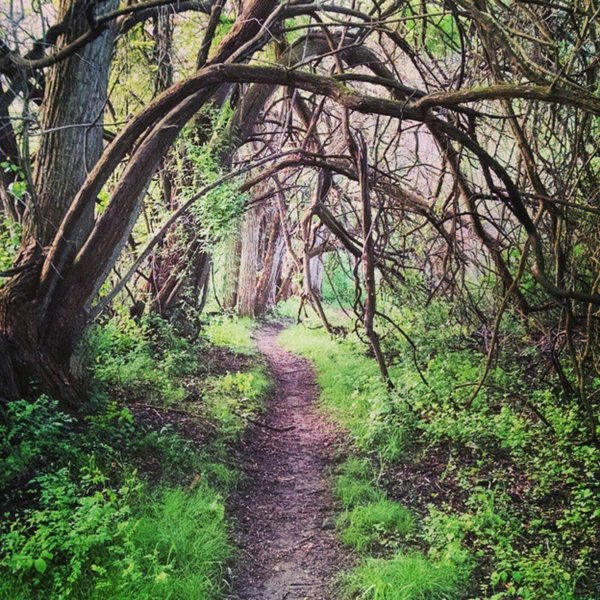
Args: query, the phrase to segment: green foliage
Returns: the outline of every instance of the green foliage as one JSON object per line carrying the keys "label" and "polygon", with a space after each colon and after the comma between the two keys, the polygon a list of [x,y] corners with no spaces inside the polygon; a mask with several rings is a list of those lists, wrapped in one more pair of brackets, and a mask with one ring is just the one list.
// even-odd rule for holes
{"label": "green foliage", "polygon": [[222,435],[235,438],[239,436],[245,429],[250,418],[262,409],[262,401],[270,388],[270,381],[262,369],[257,368],[253,371],[230,373],[223,376],[208,379],[206,383],[207,389],[206,402],[207,414],[220,425]]}
{"label": "green foliage", "polygon": [[[19,401],[9,404],[0,428],[0,598],[24,600],[48,598],[92,600],[140,598],[210,599],[222,597],[226,564],[232,555],[225,518],[224,497],[234,489],[239,475],[230,465],[230,443],[241,434],[249,418],[259,410],[270,383],[260,365],[247,372],[208,376],[199,369],[199,352],[207,347],[205,341],[193,342],[181,337],[173,326],[159,319],[147,318],[138,323],[118,316],[93,331],[85,346],[101,391],[83,406],[77,420],[61,411],[57,402],[43,395],[34,402]],[[180,401],[187,378],[195,381],[202,376],[203,403],[191,406],[212,424],[210,439],[203,440],[201,452],[194,441],[180,436],[172,425],[148,426],[127,408],[106,398],[108,388],[126,399],[141,399],[162,402]],[[227,329],[220,329],[222,343],[251,352],[250,324],[227,322],[235,338],[227,340]]]}
{"label": "green foliage", "polygon": [[[473,331],[461,319],[461,306],[436,301],[426,304],[417,282],[400,296],[381,300],[384,309],[419,348],[416,358],[405,337],[381,320],[378,324],[396,390],[390,392],[382,385],[375,365],[355,339],[333,340],[321,331],[293,327],[280,337],[286,346],[313,359],[322,388],[321,405],[348,430],[359,452],[378,459],[381,477],[375,477],[369,461],[355,463],[335,479],[334,488],[345,511],[342,521],[347,528],[350,513],[363,517],[369,504],[387,504],[386,495],[377,482],[393,481],[393,463],[404,460],[410,465],[446,462],[438,482],[453,501],[441,505],[436,493],[414,490],[420,498],[419,508],[430,502],[429,514],[404,545],[427,549],[429,561],[437,565],[451,565],[464,584],[474,572],[477,580],[471,582],[474,597],[508,600],[516,597],[534,600],[591,598],[590,591],[598,584],[600,512],[597,507],[600,455],[591,442],[578,402],[556,392],[557,384],[551,377],[535,382],[527,371],[540,359],[521,321],[508,315],[501,328],[499,354],[478,396],[471,402],[472,394],[485,369],[486,358]],[[363,579],[354,576],[354,595],[386,594],[383,580],[389,576],[382,559],[371,567]],[[342,527],[347,542],[365,552],[384,551],[378,541]]]}
{"label": "green foliage", "polygon": [[371,551],[379,547],[394,547],[411,533],[414,527],[414,517],[409,511],[397,503],[386,499],[380,500],[356,507],[342,514],[338,520],[338,525],[341,529],[341,538],[344,544],[354,547],[358,552]]}
{"label": "green foliage", "polygon": [[[10,268],[19,250],[22,231],[20,224],[10,222],[8,219],[2,219],[0,216],[0,272]],[[3,284],[0,278],[0,286]]]}
{"label": "green foliage", "polygon": [[130,511],[128,500],[130,486],[115,490],[106,486],[106,477],[92,464],[82,468],[73,478],[66,467],[39,476],[32,481],[39,486],[39,507],[25,512],[20,518],[12,522],[8,531],[3,531],[1,541],[3,559],[0,565],[5,574],[1,597],[8,598],[17,591],[25,597],[41,597],[44,588],[55,598],[73,597],[94,567],[103,569],[108,560],[118,563],[128,553],[126,528],[118,525],[128,522]]}
{"label": "green foliage", "polygon": [[200,347],[182,337],[175,335],[166,322],[159,318],[151,315],[138,322],[128,317],[113,318],[106,323],[93,327],[89,333],[86,342],[86,350],[93,363],[92,368],[94,377],[101,385],[115,390],[121,395],[130,399],[138,399],[148,403],[170,404],[182,401],[187,397],[183,379],[199,368],[198,354]]}
{"label": "green foliage", "polygon": [[[454,15],[447,13],[441,15],[436,6],[427,11],[431,14],[426,18],[407,18],[403,24],[405,29],[404,36],[414,44],[421,44],[435,57],[443,57],[452,52],[460,51],[459,31]],[[406,17],[423,14],[423,4],[418,1],[407,4],[405,11]]]}
{"label": "green foliage", "polygon": [[170,596],[189,599],[214,597],[220,588],[220,573],[230,553],[224,521],[224,506],[219,496],[213,489],[204,486],[192,492],[175,489],[161,489],[152,493],[133,475],[116,489],[108,485],[107,477],[92,464],[73,477],[63,468],[34,480],[40,487],[40,507],[25,512],[0,538],[3,558],[0,567],[5,575],[0,586],[0,597],[7,598],[77,598],[149,598]]}
{"label": "green foliage", "polygon": [[0,487],[4,487],[12,481],[32,474],[49,454],[64,453],[67,457],[72,452],[67,429],[73,422],[72,418],[58,410],[58,403],[43,395],[36,402],[18,401],[8,404],[5,421],[0,422]]}
{"label": "green foliage", "polygon": [[318,331],[297,326],[288,329],[281,334],[280,339],[283,345],[312,359],[317,367],[317,378],[321,388],[321,403],[352,435],[358,447],[366,451],[375,449],[385,460],[392,460],[401,456],[410,440],[412,421],[405,405],[400,401],[393,401],[381,378],[375,363],[364,354],[364,347],[352,340],[338,341],[330,339]]}
{"label": "green foliage", "polygon": [[372,502],[376,502],[383,499],[384,495],[382,491],[375,488],[373,484],[374,478],[374,474],[372,466],[368,460],[354,457],[349,459],[340,467],[339,472],[335,479],[334,486],[335,495],[340,501],[345,509],[347,509]]}
{"label": "green foliage", "polygon": [[420,555],[399,553],[388,559],[378,558],[368,558],[347,575],[344,584],[346,598],[360,598],[366,600],[448,600],[457,599],[462,596],[463,583],[453,564],[434,562]]}
{"label": "green foliage", "polygon": [[25,195],[27,191],[27,184],[25,172],[23,170],[20,166],[11,162],[11,161],[6,160],[0,163],[0,168],[4,173],[8,174],[12,181],[7,187],[7,191],[15,200],[20,201]]}
{"label": "green foliage", "polygon": [[210,343],[216,346],[222,347],[226,347],[240,354],[252,354],[255,350],[255,345],[251,337],[253,323],[251,319],[245,318],[227,317],[225,316],[212,319],[205,329],[205,334]]}
{"label": "green foliage", "polygon": [[339,304],[346,307],[350,307],[354,301],[355,295],[355,285],[352,271],[353,267],[351,263],[351,259],[347,253],[338,253],[334,254],[327,254],[324,259],[325,277],[323,283],[323,287],[322,296],[324,301],[335,306]]}
{"label": "green foliage", "polygon": [[527,548],[522,547],[522,539],[527,527],[511,512],[510,499],[499,490],[474,489],[468,503],[468,511],[461,514],[453,514],[431,506],[429,515],[425,523],[425,535],[432,547],[432,554],[469,569],[472,563],[465,548],[467,538],[472,541],[470,545],[475,555],[481,557],[493,555],[490,576],[491,593],[484,584],[481,593],[495,600],[512,598],[566,600],[580,597],[576,592],[577,580],[564,567],[564,556],[561,551],[534,544]]}
{"label": "green foliage", "polygon": [[[178,146],[178,165],[177,172],[182,174],[180,185],[182,202],[197,194],[199,188],[215,182],[224,174],[222,166],[222,155],[230,141],[228,131],[229,122],[233,113],[232,109],[227,103],[222,109],[204,109],[201,118],[196,119],[195,124],[185,129],[180,138]],[[207,241],[214,242],[226,237],[236,230],[247,203],[247,197],[239,191],[239,185],[232,180],[221,184],[197,200],[191,207],[191,212],[195,216],[198,228]],[[189,171],[194,174],[190,181]]]}
{"label": "green foliage", "polygon": [[[214,596],[220,584],[223,562],[229,555],[221,496],[211,484],[222,484],[230,476],[225,467],[205,462],[189,444],[167,427],[159,431],[146,431],[135,427],[131,412],[114,404],[98,400],[87,408],[85,423],[78,423],[60,411],[56,402],[41,396],[36,402],[16,401],[10,405],[2,428],[1,481],[2,503],[6,507],[0,533],[0,598],[105,598],[149,598],[176,593],[179,598],[196,598],[195,590],[204,590],[206,598]],[[177,482],[199,472],[203,483],[192,493],[162,485],[154,490],[135,473],[134,466],[143,462],[149,455],[164,468],[164,481]]]}

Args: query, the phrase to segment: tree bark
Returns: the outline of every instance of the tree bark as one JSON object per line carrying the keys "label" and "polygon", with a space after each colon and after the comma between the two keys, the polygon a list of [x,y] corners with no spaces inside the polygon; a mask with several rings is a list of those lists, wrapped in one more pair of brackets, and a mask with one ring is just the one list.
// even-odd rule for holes
{"label": "tree bark", "polygon": [[263,215],[263,206],[254,206],[246,213],[241,230],[241,251],[237,298],[237,311],[240,316],[255,316],[257,292],[257,279],[259,268],[259,253]]}
{"label": "tree bark", "polygon": [[242,248],[241,241],[241,232],[237,232],[231,235],[227,241],[224,250],[225,262],[223,272],[224,283],[222,297],[222,304],[225,309],[229,310],[233,310],[237,304],[239,281],[241,252]]}
{"label": "tree bark", "polygon": [[[75,411],[82,397],[82,390],[73,360],[75,349],[89,321],[90,309],[97,292],[115,263],[134,226],[147,185],[165,152],[181,129],[200,107],[212,97],[219,85],[201,86],[198,92],[180,96],[166,92],[156,104],[124,128],[94,167],[94,160],[101,150],[102,129],[88,125],[101,119],[102,90],[110,65],[110,31],[104,33],[84,48],[88,61],[74,55],[57,64],[46,91],[44,126],[54,128],[42,142],[36,179],[41,199],[38,213],[32,216],[16,266],[27,266],[4,285],[0,292],[0,397],[9,400],[48,392]],[[214,63],[223,62],[259,32],[262,24],[276,6],[276,0],[254,0],[245,9],[215,53]],[[138,143],[106,209],[93,224],[93,206],[98,193],[120,162]],[[153,110],[170,99],[172,103],[166,113]],[[97,70],[89,68],[89,60],[104,60]],[[80,125],[87,125],[87,136],[83,136]]]}
{"label": "tree bark", "polygon": [[[45,315],[37,295],[40,269],[42,264],[41,249],[52,241],[77,192],[100,157],[103,149],[103,114],[107,95],[108,77],[114,43],[114,29],[108,28],[102,34],[71,57],[54,65],[47,76],[41,121],[44,133],[37,155],[34,177],[36,203],[26,215],[23,248],[15,264],[24,270],[4,285],[0,291],[0,351],[3,360],[0,366],[0,398],[14,399],[35,390],[45,391],[68,402],[80,396],[81,390],[72,374],[76,371],[74,351],[84,323],[74,315]],[[62,0],[59,11],[64,16],[70,14],[71,21],[66,33],[59,41],[59,47],[67,45],[88,27],[84,11],[71,11],[72,0]],[[76,248],[80,247],[93,225],[95,203],[89,202],[82,211],[80,226],[69,241]],[[119,0],[110,0],[108,8],[116,7]]]}
{"label": "tree bark", "polygon": [[271,207],[268,213],[268,219],[270,223],[267,246],[263,254],[264,257],[261,274],[257,284],[257,290],[255,308],[254,312],[256,317],[264,314],[275,305],[277,294],[276,286],[281,274],[285,252],[285,243],[281,228],[281,221],[274,207]]}
{"label": "tree bark", "polygon": [[[30,211],[26,224],[25,235],[34,238],[42,246],[48,245],[55,235],[70,205],[86,178],[101,156],[103,149],[103,116],[107,98],[108,79],[114,45],[115,27],[109,27],[100,36],[69,58],[52,66],[46,78],[41,125],[45,133],[42,137],[34,174],[36,197],[36,210]],[[60,0],[60,18],[71,15],[66,33],[59,42],[59,46],[66,46],[90,27],[84,10],[71,11],[72,5],[78,0]],[[92,228],[94,217],[94,202],[89,202],[83,212],[80,225],[71,240],[78,248]],[[109,0],[102,10],[113,10],[119,5],[118,0]]]}

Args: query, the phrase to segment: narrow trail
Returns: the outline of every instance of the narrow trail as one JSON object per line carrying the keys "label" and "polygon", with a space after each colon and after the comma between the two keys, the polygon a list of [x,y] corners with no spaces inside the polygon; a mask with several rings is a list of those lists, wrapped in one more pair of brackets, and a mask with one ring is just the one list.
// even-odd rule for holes
{"label": "narrow trail", "polygon": [[237,538],[241,549],[238,569],[234,576],[232,600],[295,600],[299,599],[324,600],[332,597],[329,588],[332,578],[339,573],[344,556],[332,529],[332,499],[326,475],[328,467],[332,464],[336,431],[315,409],[318,390],[312,367],[307,361],[284,350],[277,344],[278,327],[268,326],[256,334],[258,347],[265,357],[276,386],[262,420],[266,427],[256,427],[245,449],[247,482],[232,506],[238,522]]}

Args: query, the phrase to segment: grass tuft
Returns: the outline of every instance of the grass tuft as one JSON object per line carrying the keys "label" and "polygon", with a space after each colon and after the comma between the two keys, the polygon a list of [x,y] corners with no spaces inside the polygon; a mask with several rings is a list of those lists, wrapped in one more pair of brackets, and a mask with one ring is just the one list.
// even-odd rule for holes
{"label": "grass tuft", "polygon": [[385,499],[381,499],[376,502],[372,502],[363,506],[358,506],[342,514],[337,524],[341,527],[341,538],[344,544],[353,547],[359,552],[372,550],[378,546],[391,546],[404,539],[413,531],[415,522],[412,513],[398,503]]}
{"label": "grass tuft", "polygon": [[399,553],[389,559],[369,558],[347,575],[344,584],[345,598],[359,598],[363,600],[452,600],[460,598],[461,594],[460,576],[450,563],[435,563],[420,555]]}
{"label": "grass tuft", "polygon": [[373,466],[367,459],[355,457],[351,457],[342,464],[336,477],[334,483],[334,493],[345,509],[349,509],[359,505],[375,502],[384,498],[384,493],[373,486],[374,474]]}
{"label": "grass tuft", "polygon": [[213,318],[208,324],[205,329],[205,333],[211,344],[221,347],[226,347],[239,354],[250,355],[255,352],[255,344],[252,338],[252,329],[255,322],[248,318],[240,318],[223,316],[218,318]]}

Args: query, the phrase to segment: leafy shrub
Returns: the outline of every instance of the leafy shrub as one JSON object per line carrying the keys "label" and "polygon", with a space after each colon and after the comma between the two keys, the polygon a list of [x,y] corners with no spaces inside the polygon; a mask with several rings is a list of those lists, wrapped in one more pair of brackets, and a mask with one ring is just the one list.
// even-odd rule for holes
{"label": "leafy shrub", "polygon": [[[94,378],[103,386],[116,390],[124,397],[142,400],[149,403],[168,404],[182,401],[187,396],[181,377],[189,373],[190,348],[174,348],[167,344],[162,347],[160,352],[155,351],[148,320],[139,323],[126,317],[118,320],[114,319],[103,325],[92,328],[87,337],[86,350],[93,361],[92,370]],[[182,369],[182,362],[187,367]]]}
{"label": "leafy shrub", "polygon": [[47,459],[48,455],[63,454],[70,457],[73,451],[69,441],[68,427],[73,424],[73,419],[58,409],[58,403],[44,395],[34,402],[20,401],[12,402],[7,406],[5,420],[0,423],[0,489],[16,478],[31,476],[39,465]]}
{"label": "leafy shrub", "polygon": [[92,465],[82,469],[73,479],[66,468],[40,476],[33,481],[39,486],[39,507],[25,511],[21,517],[11,523],[8,531],[3,531],[0,539],[3,557],[0,566],[4,572],[4,597],[11,597],[8,590],[26,597],[43,597],[49,592],[52,597],[61,598],[73,597],[93,572],[104,570],[107,563],[117,564],[130,554],[129,531],[130,506],[128,500],[132,488],[128,486],[115,490],[106,486],[106,478]]}
{"label": "leafy shrub", "polygon": [[147,598],[172,596],[183,599],[214,596],[221,584],[220,572],[230,553],[224,521],[224,508],[220,497],[210,488],[203,486],[192,493],[167,489],[152,493],[133,476],[119,489],[108,487],[106,477],[91,465],[73,479],[65,469],[40,477],[40,507],[26,511],[22,518],[13,522],[0,539],[3,557],[0,561],[0,567],[7,576],[0,585],[0,596],[8,598],[97,598]]}

